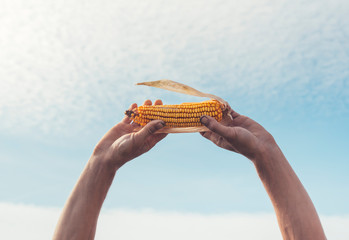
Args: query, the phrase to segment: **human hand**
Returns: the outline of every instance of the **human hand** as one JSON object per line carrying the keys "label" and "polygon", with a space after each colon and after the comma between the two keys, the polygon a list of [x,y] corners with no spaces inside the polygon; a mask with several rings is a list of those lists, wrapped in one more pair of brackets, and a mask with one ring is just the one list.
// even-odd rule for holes
{"label": "human hand", "polygon": [[[99,158],[100,161],[107,162],[112,167],[117,169],[127,162],[140,155],[148,151],[168,134],[162,133],[156,133],[156,131],[164,127],[164,122],[160,120],[156,120],[152,121],[142,128],[136,123],[131,123],[130,118],[126,116],[122,121],[109,130],[96,146],[92,156]],[[157,99],[153,105],[162,105],[162,101]],[[152,105],[151,100],[146,100],[143,105]],[[133,103],[130,107],[129,110],[136,108],[137,104]]]}
{"label": "human hand", "polygon": [[269,196],[274,207],[281,232],[284,239],[326,239],[321,223],[314,206],[310,198],[305,189],[285,157],[280,150],[271,134],[266,131],[262,126],[248,117],[240,115],[229,108],[228,111],[232,117],[225,114],[222,121],[218,122],[212,117],[205,116],[201,117],[201,121],[209,130],[200,134],[217,145],[221,147],[241,154],[252,160],[256,168],[258,174]]}
{"label": "human hand", "polygon": [[277,148],[277,144],[271,134],[265,130],[262,126],[253,120],[234,111],[229,106],[228,112],[233,117],[231,118],[226,113],[221,122],[217,122],[214,118],[208,116],[204,116],[199,120],[211,131],[201,132],[202,136],[210,140],[218,146],[241,154],[245,156],[254,162],[259,155],[267,151]]}

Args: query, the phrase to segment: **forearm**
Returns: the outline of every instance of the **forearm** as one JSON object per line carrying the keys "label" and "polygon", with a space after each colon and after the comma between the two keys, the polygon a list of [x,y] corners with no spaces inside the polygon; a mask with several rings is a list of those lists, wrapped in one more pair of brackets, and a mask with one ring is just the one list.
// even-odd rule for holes
{"label": "forearm", "polygon": [[277,217],[280,229],[284,239],[314,239],[318,240],[322,239],[326,239],[319,218],[312,202],[305,189],[281,151],[277,145],[270,150],[264,151],[254,162],[255,166],[274,207]]}
{"label": "forearm", "polygon": [[101,208],[110,186],[111,186],[116,170],[110,167],[104,162],[97,158],[91,157],[66,203],[56,228],[53,239],[57,240],[60,239],[93,239],[95,234],[96,226],[99,214]]}

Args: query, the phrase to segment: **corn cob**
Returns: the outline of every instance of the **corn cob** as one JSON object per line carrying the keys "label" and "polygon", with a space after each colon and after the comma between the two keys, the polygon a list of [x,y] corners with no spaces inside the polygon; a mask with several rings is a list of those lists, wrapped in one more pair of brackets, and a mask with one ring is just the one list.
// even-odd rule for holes
{"label": "corn cob", "polygon": [[202,126],[200,119],[201,116],[205,115],[213,117],[218,121],[222,121],[222,106],[220,102],[216,100],[211,100],[197,103],[185,103],[173,105],[143,105],[131,110],[128,110],[124,113],[134,122],[140,125],[140,126],[144,126],[151,121],[159,119],[165,121],[165,128],[174,128],[197,127]]}

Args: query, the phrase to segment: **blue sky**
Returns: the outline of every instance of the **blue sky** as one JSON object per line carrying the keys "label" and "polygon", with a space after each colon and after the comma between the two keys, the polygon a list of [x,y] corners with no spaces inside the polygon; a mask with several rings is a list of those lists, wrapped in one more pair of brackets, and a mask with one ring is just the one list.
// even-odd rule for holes
{"label": "blue sky", "polygon": [[[320,215],[327,216],[349,216],[349,176],[348,124],[349,120],[349,2],[344,0],[326,1],[174,1],[85,1],[57,2],[40,0],[4,1],[0,10],[0,53],[0,203],[32,205],[58,209],[62,207],[97,142],[108,129],[122,119],[124,110],[133,102],[140,104],[146,99],[154,100],[160,98],[166,103],[198,101],[202,99],[135,85],[133,83],[166,78],[185,83],[199,90],[217,95],[228,101],[235,110],[254,119],[271,132],[308,191]],[[174,134],[169,136],[148,153],[125,165],[118,173],[105,203],[105,209],[128,209],[135,212],[144,209],[202,214],[249,213],[272,213],[273,209],[253,166],[247,159],[216,147],[198,134]]]}

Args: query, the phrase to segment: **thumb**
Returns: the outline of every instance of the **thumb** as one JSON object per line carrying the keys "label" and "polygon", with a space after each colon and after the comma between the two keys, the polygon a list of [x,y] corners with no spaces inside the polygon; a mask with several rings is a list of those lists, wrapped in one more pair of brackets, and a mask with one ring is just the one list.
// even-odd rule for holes
{"label": "thumb", "polygon": [[163,121],[159,120],[154,120],[150,122],[138,132],[135,135],[139,140],[144,141],[150,136],[152,135],[158,130],[164,127],[165,125],[165,123]]}
{"label": "thumb", "polygon": [[236,136],[236,132],[234,128],[225,126],[217,122],[213,117],[207,116],[202,116],[200,119],[201,123],[206,126],[209,130],[227,139],[234,139]]}

